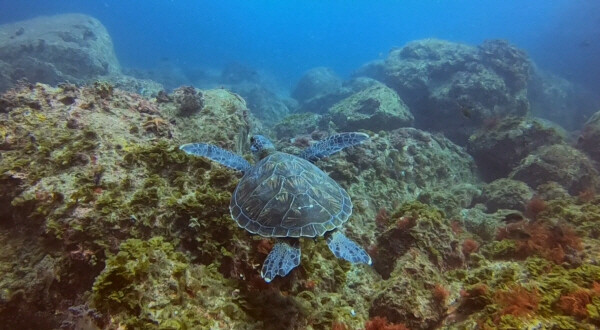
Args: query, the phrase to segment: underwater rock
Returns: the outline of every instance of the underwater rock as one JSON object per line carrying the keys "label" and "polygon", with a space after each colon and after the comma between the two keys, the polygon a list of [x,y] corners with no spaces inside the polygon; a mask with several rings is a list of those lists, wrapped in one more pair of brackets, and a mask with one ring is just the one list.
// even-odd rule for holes
{"label": "underwater rock", "polygon": [[[13,245],[25,254],[4,255],[4,260],[11,265],[20,257],[29,261],[19,261],[27,269],[49,255],[55,266],[38,274],[47,274],[46,286],[32,286],[33,277],[24,283],[10,280],[22,271],[18,268],[6,269],[3,278],[12,282],[8,292],[22,292],[38,302],[49,302],[36,305],[8,293],[3,311],[23,309],[23,314],[37,314],[47,321],[57,322],[47,326],[23,325],[15,328],[57,328],[71,302],[84,299],[82,294],[89,289],[94,277],[101,271],[106,251],[114,252],[124,239],[168,234],[165,239],[179,242],[193,252],[196,259],[209,264],[218,258],[224,274],[238,278],[241,271],[256,273],[249,263],[261,263],[246,253],[251,242],[236,236],[242,234],[231,220],[228,209],[231,193],[237,181],[235,173],[216,167],[205,161],[188,157],[177,148],[181,143],[204,140],[243,150],[248,127],[243,118],[243,101],[234,94],[223,90],[205,91],[205,109],[199,114],[177,120],[178,107],[173,101],[157,104],[138,95],[123,92],[104,81],[80,88],[66,83],[55,89],[47,85],[19,85],[18,89],[8,91],[0,98],[4,111],[0,116],[0,137],[3,141],[0,162],[0,209],[3,215],[0,235],[17,239]],[[184,134],[171,122],[184,121],[194,130]],[[240,252],[224,255],[219,250],[223,248]]]}
{"label": "underwater rock", "polygon": [[[293,114],[286,117],[275,125],[274,128],[275,133],[278,139],[301,139],[300,135],[308,135],[322,128],[323,127],[322,116],[318,114],[307,112],[303,113]],[[306,141],[306,145],[300,145],[300,147],[307,147],[310,141]],[[300,143],[304,141],[296,141]]]}
{"label": "underwater rock", "polygon": [[189,116],[197,112],[201,111],[204,105],[202,92],[196,90],[193,86],[183,86],[173,90],[172,97],[174,101],[178,106],[179,114],[183,116]]}
{"label": "underwater rock", "polygon": [[482,187],[482,195],[476,198],[475,202],[482,202],[486,205],[488,213],[493,213],[500,209],[510,209],[524,212],[528,201],[533,197],[534,193],[532,189],[523,182],[509,179],[498,179]]}
{"label": "underwater rock", "polygon": [[[120,66],[113,49],[112,41],[106,29],[99,21],[92,17],[80,14],[67,14],[47,17],[41,17],[0,26],[0,77],[10,77],[8,87],[4,78],[0,78],[1,91],[13,86],[18,80],[22,79],[55,85],[61,82],[82,83],[108,75],[120,73]],[[22,34],[14,34],[18,30],[23,30]]]}
{"label": "underwater rock", "polygon": [[130,239],[121,243],[118,253],[107,258],[105,268],[94,282],[92,299],[94,307],[110,316],[109,328],[125,325],[129,328],[174,328],[179,329],[220,327],[220,324],[226,324],[230,327],[251,326],[256,327],[261,325],[251,319],[234,301],[239,298],[231,294],[230,283],[212,267],[192,265],[186,256],[176,251],[173,246],[161,237],[154,237],[148,240]]}
{"label": "underwater rock", "polygon": [[485,213],[486,209],[484,205],[478,204],[471,208],[461,210],[458,219],[467,231],[478,236],[485,241],[489,241],[494,239],[496,235],[497,229],[501,226],[514,221],[520,221],[524,219],[524,215],[513,210],[508,210],[500,209],[493,213]]}
{"label": "underwater rock", "polygon": [[414,118],[407,106],[393,90],[380,83],[376,85],[366,88],[342,100],[335,104],[328,110],[327,117],[336,124],[339,131],[353,131],[361,129],[365,129],[377,132],[381,130],[390,130],[411,125]]}
{"label": "underwater rock", "polygon": [[132,93],[136,93],[146,98],[157,97],[160,92],[164,91],[164,86],[157,82],[153,80],[136,78],[132,76],[124,75],[114,75],[106,77],[106,80],[110,82],[115,88]]}
{"label": "underwater rock", "polygon": [[391,131],[382,131],[360,147],[347,150],[345,157],[334,157],[320,161],[319,166],[348,191],[355,205],[356,210],[352,215],[358,219],[349,222],[348,227],[352,228],[363,222],[356,232],[373,238],[375,225],[373,220],[380,209],[392,210],[404,202],[411,201],[431,192],[447,192],[447,196],[438,198],[445,201],[444,205],[449,205],[456,202],[463,207],[470,205],[472,197],[477,194],[477,189],[467,189],[463,186],[458,196],[463,196],[463,200],[453,202],[452,188],[460,185],[475,185],[479,183],[473,159],[461,148],[442,136],[432,134],[412,128],[402,128]]}
{"label": "underwater rock", "polygon": [[262,85],[255,83],[244,83],[242,84],[230,85],[229,88],[236,93],[240,94],[245,99],[248,108],[256,118],[266,125],[271,127],[291,113],[293,108],[291,108],[294,101],[279,95]]}
{"label": "underwater rock", "polygon": [[441,189],[429,189],[421,192],[418,196],[417,200],[423,203],[434,206],[444,212],[447,217],[458,217],[460,210],[471,205],[475,196],[481,195],[481,189],[478,184],[470,183],[457,183],[457,184]]}
{"label": "underwater rock", "polygon": [[409,43],[401,48],[392,50],[386,59],[382,69],[378,67],[359,71],[382,81],[395,90],[406,103],[415,116],[415,126],[424,129],[442,132],[456,143],[464,144],[471,133],[488,119],[500,116],[513,115],[525,115],[530,108],[526,96],[526,85],[529,75],[529,61],[526,54],[504,41],[487,41],[478,48],[451,42],[433,39],[427,39]]}
{"label": "underwater rock", "polygon": [[594,114],[585,124],[583,128],[580,136],[577,141],[577,147],[582,150],[593,159],[596,163],[600,164],[600,111]]}
{"label": "underwater rock", "polygon": [[530,102],[532,114],[538,117],[544,118],[560,124],[564,128],[570,131],[579,129],[593,113],[596,109],[600,108],[600,101],[595,94],[589,91],[583,86],[579,85],[564,78],[541,70],[536,67],[528,84],[528,98]]}
{"label": "underwater rock", "polygon": [[260,74],[254,69],[249,66],[239,62],[230,62],[222,70],[220,78],[221,82],[228,84],[237,84],[246,82],[255,83],[260,82]]}
{"label": "underwater rock", "polygon": [[542,119],[535,118],[509,117],[501,119],[490,120],[486,125],[475,132],[469,139],[467,149],[476,161],[483,177],[488,181],[506,177],[511,170],[524,158],[539,147],[559,143],[565,140],[566,133],[560,127]]}
{"label": "underwater rock", "polygon": [[[188,97],[180,98],[182,102],[189,99],[188,103],[166,102],[157,104],[161,113],[181,128],[182,140],[188,143],[201,141],[218,145],[223,148],[242,154],[250,146],[247,138],[253,118],[246,106],[245,100],[240,96],[226,89],[218,89],[198,91],[194,89],[194,93],[184,94]],[[195,111],[183,115],[180,108],[182,104],[194,107]],[[202,104],[201,112],[195,107]],[[175,100],[177,94],[173,93],[171,97]]]}
{"label": "underwater rock", "polygon": [[195,81],[191,81],[186,74],[188,69],[187,66],[185,70],[176,64],[168,60],[162,60],[150,69],[130,68],[123,68],[123,73],[141,80],[149,80],[162,85],[166,89],[170,91],[178,87],[186,85],[192,85],[197,86]]}
{"label": "underwater rock", "polygon": [[426,254],[418,250],[412,249],[398,260],[395,267],[388,280],[384,281],[376,295],[369,312],[371,317],[378,316],[384,317],[392,323],[403,323],[411,329],[429,329],[434,328],[444,318],[446,309],[443,302],[441,304],[434,296],[434,290],[436,286],[443,287],[447,285],[439,269],[431,262]]}
{"label": "underwater rock", "polygon": [[510,92],[519,100],[526,103],[526,98],[525,94],[529,78],[531,74],[531,64],[526,53],[512,45],[506,40],[495,39],[491,40],[486,40],[477,48],[483,64],[493,69],[494,73],[500,76],[506,84]]}
{"label": "underwater rock", "polygon": [[376,80],[381,81],[385,81],[385,64],[386,64],[385,60],[373,60],[362,65],[356,70],[352,73],[352,77],[357,78],[366,77],[370,77]]}
{"label": "underwater rock", "polygon": [[526,183],[534,189],[543,184],[553,181],[558,183],[564,187],[571,195],[577,195],[588,190],[597,191],[599,186],[598,173],[587,156],[578,150],[567,145],[561,144],[546,146],[540,148],[523,159],[519,165],[509,174],[509,178],[522,181]]}
{"label": "underwater rock", "polygon": [[376,253],[373,257],[374,261],[373,266],[384,279],[388,279],[396,264],[400,262],[402,256],[414,250],[418,250],[425,255],[433,265],[441,269],[450,269],[462,266],[464,257],[460,249],[459,241],[451,226],[451,222],[437,209],[418,202],[410,202],[403,205],[392,212],[389,216],[379,220],[378,227],[382,228],[382,233],[377,238]]}
{"label": "underwater rock", "polygon": [[318,67],[310,70],[304,74],[292,92],[291,96],[297,100],[300,106],[297,112],[312,112],[321,114],[326,112],[328,108],[351,93],[347,88],[343,88],[341,78],[338,77],[333,70],[323,67]]}
{"label": "underwater rock", "polygon": [[312,98],[327,94],[335,94],[342,86],[342,81],[332,69],[324,67],[318,67],[309,70],[303,75],[292,92],[292,96],[302,104]]}

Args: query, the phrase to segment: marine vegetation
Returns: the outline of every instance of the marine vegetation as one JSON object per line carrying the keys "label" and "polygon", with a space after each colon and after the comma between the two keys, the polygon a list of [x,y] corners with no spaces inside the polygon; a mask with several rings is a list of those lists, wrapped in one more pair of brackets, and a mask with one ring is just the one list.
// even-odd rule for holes
{"label": "marine vegetation", "polygon": [[[0,97],[0,317],[3,327],[15,329],[91,328],[112,329],[497,329],[592,329],[600,327],[600,207],[598,169],[594,129],[597,116],[591,118],[576,149],[561,130],[540,119],[524,116],[529,109],[524,98],[531,64],[523,53],[506,42],[490,41],[477,48],[435,40],[416,42],[391,52],[386,60],[371,67],[373,79],[361,77],[344,84],[325,70],[315,70],[310,76],[328,76],[328,93],[302,93],[302,110],[321,101],[320,114],[295,113],[269,129],[252,114],[243,97],[224,88],[201,90],[191,87],[144,95],[124,90],[110,80],[98,80],[82,86],[17,83]],[[463,112],[460,119],[450,110],[441,113],[451,127],[438,127],[454,140],[423,130],[423,120],[437,114],[414,111],[424,107],[412,92],[426,93],[428,86],[415,73],[422,69],[439,94],[430,103]],[[353,122],[341,119],[345,103],[353,104]],[[451,76],[438,76],[434,68],[448,69],[462,62]],[[377,121],[394,113],[406,117],[382,124]],[[499,99],[481,98],[478,91],[486,91]],[[338,132],[344,126],[360,132]],[[473,107],[465,120],[464,107]],[[490,105],[500,113],[487,113]],[[467,118],[475,122],[461,126]]]}

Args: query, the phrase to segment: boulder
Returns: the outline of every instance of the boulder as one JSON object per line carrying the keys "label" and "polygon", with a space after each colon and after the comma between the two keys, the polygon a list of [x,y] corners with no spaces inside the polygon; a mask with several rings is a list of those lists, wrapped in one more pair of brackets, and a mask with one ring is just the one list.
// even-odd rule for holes
{"label": "boulder", "polygon": [[256,70],[249,66],[239,62],[230,62],[222,70],[220,79],[222,83],[229,84],[237,84],[247,82],[253,82],[255,83],[260,81],[260,74]]}
{"label": "boulder", "polygon": [[411,253],[404,254],[398,261],[389,279],[382,282],[369,311],[371,317],[383,317],[393,323],[401,323],[413,329],[433,329],[444,319],[444,304],[437,301],[433,294],[435,286],[444,286],[445,282],[441,271],[428,258],[427,254],[416,250],[411,250]]}
{"label": "boulder", "polygon": [[[361,196],[352,200],[357,209],[352,215],[358,220],[347,223],[351,229],[362,220],[370,225],[353,229],[368,237],[373,236],[374,230],[373,220],[380,209],[391,210],[400,203],[416,200],[423,196],[426,202],[434,200],[446,210],[446,206],[455,205],[453,209],[460,209],[469,206],[473,197],[477,192],[474,188],[479,182],[474,161],[463,149],[441,135],[436,135],[412,128],[401,128],[391,131],[382,131],[372,136],[371,140],[356,147],[343,151],[346,155],[333,157],[320,161],[318,166],[344,187],[351,196]],[[460,192],[454,189],[460,187]]]}
{"label": "boulder", "polygon": [[591,162],[585,154],[574,148],[564,144],[556,144],[542,147],[522,160],[520,164],[510,173],[509,178],[522,181],[526,183],[534,189],[543,184],[554,181],[561,185],[572,195],[576,195],[590,191],[595,191],[599,188],[598,173],[594,168]]}
{"label": "boulder", "polygon": [[328,114],[331,119],[339,129],[339,131],[353,131],[361,129],[365,129],[373,131],[390,130],[411,125],[414,118],[412,114],[406,105],[394,91],[385,85],[379,83],[357,92],[335,104],[329,109]]}
{"label": "boulder", "polygon": [[292,112],[290,107],[293,103],[287,102],[286,98],[280,95],[263,85],[258,83],[241,83],[239,84],[231,85],[230,89],[244,98],[250,111],[267,126],[273,126]]}
{"label": "boulder", "polygon": [[523,212],[525,211],[525,207],[529,200],[533,197],[534,193],[532,189],[526,184],[524,182],[502,178],[494,181],[484,186],[482,190],[482,195],[475,201],[480,201],[485,204],[489,213],[493,213],[501,209],[517,210]]}
{"label": "boulder", "polygon": [[484,178],[489,181],[505,177],[522,159],[541,146],[555,144],[564,141],[566,133],[559,127],[547,121],[537,118],[509,117],[504,119],[490,120],[470,137],[467,146],[467,150],[474,158]]}
{"label": "boulder", "polygon": [[304,113],[293,114],[286,117],[275,125],[274,129],[277,139],[292,139],[302,135],[307,135],[319,129],[322,123],[322,116],[314,113],[308,112]]}
{"label": "boulder", "polygon": [[317,67],[306,72],[301,78],[292,93],[292,97],[293,97],[300,102],[304,102],[312,98],[328,94],[334,93],[342,87],[342,79],[336,75],[336,74],[332,69],[324,67]]}
{"label": "boulder", "polygon": [[595,110],[600,108],[600,100],[595,94],[588,90],[583,86],[579,85],[564,78],[536,68],[533,72],[532,76],[528,84],[528,97],[531,107],[531,111],[535,116],[547,119],[559,124],[567,130],[579,130],[588,118],[592,116]]}
{"label": "boulder", "polygon": [[428,39],[409,43],[402,48],[392,50],[383,64],[375,62],[357,71],[382,81],[395,90],[415,114],[416,126],[423,129],[444,132],[451,140],[463,145],[470,134],[486,120],[490,118],[509,115],[523,115],[528,112],[529,106],[526,95],[530,63],[525,53],[504,41],[494,40],[483,43],[479,48],[435,39]]}
{"label": "boulder", "polygon": [[582,131],[580,136],[577,142],[577,146],[592,158],[596,162],[600,163],[600,111],[594,114],[585,124]]}
{"label": "boulder", "polygon": [[350,94],[351,90],[344,88],[342,79],[336,75],[334,71],[328,68],[322,67],[318,67],[310,70],[304,74],[292,92],[291,96],[299,102],[299,112],[311,112],[323,114],[334,104]]}
{"label": "boulder", "polygon": [[48,17],[41,17],[0,26],[0,89],[11,88],[20,79],[56,85],[61,82],[82,83],[103,76],[120,73],[120,66],[114,52],[112,41],[106,29],[99,21],[92,17],[80,14],[66,14]]}

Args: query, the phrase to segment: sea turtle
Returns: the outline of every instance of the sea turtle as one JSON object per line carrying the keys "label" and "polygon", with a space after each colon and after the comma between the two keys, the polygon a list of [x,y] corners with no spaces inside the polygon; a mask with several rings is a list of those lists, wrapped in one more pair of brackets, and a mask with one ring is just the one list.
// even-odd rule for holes
{"label": "sea turtle", "polygon": [[267,283],[277,276],[285,276],[294,268],[299,265],[301,253],[298,238],[325,236],[327,244],[335,256],[355,263],[371,264],[371,258],[362,248],[337,229],[348,220],[352,212],[352,203],[347,192],[326,174],[312,163],[350,146],[359,144],[369,138],[367,134],[354,132],[333,135],[309,147],[297,156],[290,154],[276,151],[274,145],[264,136],[256,135],[251,138],[251,150],[258,162],[253,166],[242,157],[213,145],[201,143],[184,144],[179,148],[189,154],[208,158],[226,166],[244,173],[232,196],[230,204],[230,214],[238,225],[251,233],[267,237],[274,237],[278,240],[262,265],[261,275]]}

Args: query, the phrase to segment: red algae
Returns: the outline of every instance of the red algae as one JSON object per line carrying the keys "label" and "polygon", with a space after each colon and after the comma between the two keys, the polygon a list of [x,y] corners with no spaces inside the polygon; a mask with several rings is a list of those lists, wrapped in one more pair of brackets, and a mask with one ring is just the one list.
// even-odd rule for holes
{"label": "red algae", "polygon": [[513,239],[517,241],[515,253],[516,257],[523,259],[536,254],[541,256],[558,264],[565,261],[566,251],[580,251],[584,248],[581,240],[570,226],[564,224],[552,225],[540,222],[532,222],[526,223],[522,220],[521,222],[511,224],[499,229],[496,240]]}
{"label": "red algae", "polygon": [[585,289],[579,289],[571,293],[561,296],[556,306],[565,314],[581,318],[585,318],[589,315],[586,306],[591,303],[592,299],[589,291]]}
{"label": "red algae", "polygon": [[395,324],[389,323],[385,317],[381,317],[377,316],[373,318],[366,322],[365,326],[365,330],[407,330],[410,328],[408,328],[403,324]]}
{"label": "red algae", "polygon": [[465,239],[462,244],[462,251],[465,256],[469,256],[470,254],[475,252],[477,251],[479,247],[479,243],[476,241],[472,239]]}
{"label": "red algae", "polygon": [[332,325],[331,330],[348,330],[348,328],[346,324],[341,322],[334,322]]}
{"label": "red algae", "polygon": [[446,302],[450,294],[449,290],[440,284],[436,284],[433,289],[432,292],[433,296],[436,301],[442,305],[444,305]]}
{"label": "red algae", "polygon": [[545,210],[547,206],[546,202],[538,196],[535,196],[529,200],[525,206],[525,214],[530,218],[534,220],[537,218],[538,214]]}
{"label": "red algae", "polygon": [[582,319],[586,318],[590,315],[587,306],[587,305],[592,303],[592,298],[600,296],[600,283],[594,282],[591,289],[580,288],[574,291],[567,294],[562,295],[556,305],[564,314],[576,317]]}
{"label": "red algae", "polygon": [[390,219],[389,215],[386,209],[384,208],[380,208],[375,218],[375,222],[378,228],[384,228],[386,227],[388,222]]}
{"label": "red algae", "polygon": [[519,285],[515,285],[506,290],[501,290],[496,292],[494,297],[497,303],[501,308],[496,315],[496,320],[499,320],[502,315],[512,315],[518,317],[531,315],[537,312],[540,299],[539,293],[536,289],[528,290]]}

